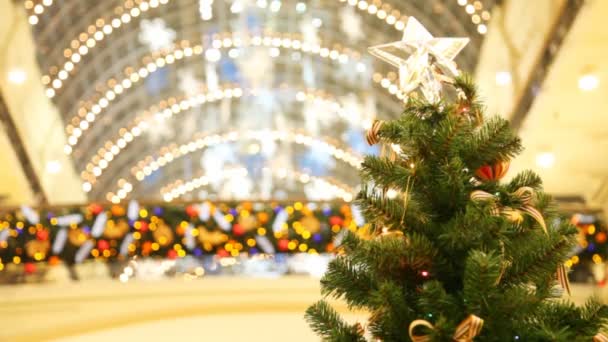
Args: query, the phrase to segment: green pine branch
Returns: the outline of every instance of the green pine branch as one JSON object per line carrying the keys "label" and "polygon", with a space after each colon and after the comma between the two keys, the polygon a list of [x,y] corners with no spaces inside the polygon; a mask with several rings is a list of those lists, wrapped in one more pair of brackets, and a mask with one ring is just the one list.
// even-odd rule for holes
{"label": "green pine branch", "polygon": [[522,151],[521,141],[511,129],[508,121],[499,117],[494,117],[488,121],[475,132],[471,138],[463,143],[460,152],[461,157],[470,168],[474,170],[485,164],[503,160],[509,160],[518,154]]}
{"label": "green pine branch", "polygon": [[322,294],[326,296],[331,296],[335,298],[344,298],[350,307],[362,307],[368,305],[371,291],[373,291],[376,287],[372,272],[369,271],[369,266],[362,264],[356,264],[350,258],[341,256],[331,261],[326,272],[321,280]]}
{"label": "green pine branch", "polygon": [[362,332],[357,325],[349,325],[341,319],[338,313],[325,301],[319,301],[306,310],[305,318],[313,330],[322,337],[324,341],[339,342],[366,342],[365,338],[362,336]]}

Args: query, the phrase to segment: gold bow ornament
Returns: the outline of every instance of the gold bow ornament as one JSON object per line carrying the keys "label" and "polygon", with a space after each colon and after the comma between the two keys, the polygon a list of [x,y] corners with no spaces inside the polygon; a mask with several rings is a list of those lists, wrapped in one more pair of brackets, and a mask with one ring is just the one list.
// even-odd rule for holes
{"label": "gold bow ornament", "polygon": [[372,146],[376,144],[380,141],[380,139],[378,135],[381,128],[383,124],[383,121],[379,120],[374,120],[374,121],[371,127],[367,132],[366,136],[366,140],[369,145]]}
{"label": "gold bow ornament", "polygon": [[534,190],[530,187],[522,187],[511,194],[521,202],[521,205],[517,208],[513,208],[506,206],[500,206],[498,203],[498,197],[482,190],[476,190],[471,193],[471,200],[479,202],[492,202],[493,204],[491,211],[492,214],[496,216],[505,216],[516,221],[520,221],[522,213],[528,214],[537,221],[547,234],[547,228],[543,216],[537,209],[532,206],[532,202],[534,195]]}
{"label": "gold bow ornament", "polygon": [[[474,315],[469,315],[466,319],[461,322],[456,329],[452,338],[456,342],[472,342],[475,337],[480,333],[483,326],[484,320]],[[427,334],[425,335],[418,335],[414,333],[414,329],[418,327],[423,326],[433,330],[435,329],[431,323],[425,320],[413,320],[409,327],[409,337],[414,342],[426,342],[431,341],[431,336]]]}
{"label": "gold bow ornament", "polygon": [[[522,213],[527,214],[537,221],[547,235],[548,233],[546,224],[542,215],[532,204],[533,199],[535,192],[531,187],[521,187],[511,194],[512,196],[519,200],[521,204],[518,208],[514,208],[506,206],[500,206],[498,202],[498,196],[489,193],[481,190],[476,190],[471,193],[471,200],[479,202],[492,202],[491,213],[496,216],[504,216],[513,221],[521,222],[522,217]],[[557,279],[563,289],[565,289],[570,296],[571,293],[570,286],[565,265],[560,263],[557,270]]]}

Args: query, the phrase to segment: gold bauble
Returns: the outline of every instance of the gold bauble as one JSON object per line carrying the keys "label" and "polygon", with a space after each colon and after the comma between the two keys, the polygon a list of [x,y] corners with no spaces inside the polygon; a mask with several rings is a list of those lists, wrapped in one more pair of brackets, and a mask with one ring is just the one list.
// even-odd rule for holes
{"label": "gold bauble", "polygon": [[103,235],[104,237],[111,240],[115,239],[119,239],[123,237],[127,234],[129,230],[129,226],[126,220],[122,219],[116,222],[112,220],[108,221],[105,229]]}
{"label": "gold bauble", "polygon": [[258,221],[254,215],[250,215],[246,216],[240,216],[238,222],[244,230],[246,232],[248,232],[257,228],[258,226]]}
{"label": "gold bauble", "polygon": [[208,231],[205,227],[198,227],[199,232],[198,237],[201,244],[207,243],[213,246],[217,246],[222,244],[227,241],[227,236],[219,231]]}
{"label": "gold bauble", "polygon": [[165,247],[169,245],[173,242],[174,236],[173,232],[170,227],[163,222],[162,222],[157,225],[157,226],[155,230],[153,231],[153,235],[154,239],[160,246]]}
{"label": "gold bauble", "polygon": [[77,228],[75,229],[69,229],[68,232],[68,239],[71,244],[77,247],[81,246],[87,239],[86,235],[81,229]]}
{"label": "gold bauble", "polygon": [[46,240],[45,241],[35,240],[31,240],[26,243],[25,249],[28,256],[37,260],[43,260],[50,248],[50,241]]}
{"label": "gold bauble", "polygon": [[519,210],[510,210],[503,212],[503,214],[509,221],[517,224],[521,224],[523,222],[524,218],[522,214]]}
{"label": "gold bauble", "polygon": [[300,222],[304,228],[308,231],[313,234],[318,233],[320,230],[321,224],[319,220],[314,216],[310,215],[311,216],[304,216],[300,221]]}

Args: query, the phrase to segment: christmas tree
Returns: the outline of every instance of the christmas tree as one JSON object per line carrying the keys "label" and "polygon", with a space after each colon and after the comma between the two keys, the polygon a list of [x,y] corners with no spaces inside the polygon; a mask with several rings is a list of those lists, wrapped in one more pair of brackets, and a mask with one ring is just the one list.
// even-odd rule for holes
{"label": "christmas tree", "polygon": [[599,331],[608,320],[608,307],[591,298],[582,308],[560,298],[564,290],[569,291],[564,263],[576,243],[577,230],[567,220],[560,220],[549,195],[543,192],[540,177],[529,171],[518,174],[508,182],[501,182],[511,161],[522,149],[520,140],[512,130],[508,121],[499,117],[485,119],[475,89],[470,80],[459,76],[453,58],[466,45],[467,39],[451,38],[433,38],[415,19],[410,18],[402,41],[372,48],[371,53],[400,68],[401,89],[411,96],[402,115],[393,121],[376,121],[366,136],[370,144],[381,143],[383,151],[380,156],[368,156],[363,163],[361,174],[364,184],[357,201],[370,226],[371,234],[367,237],[348,233],[341,242],[338,255],[330,264],[321,282],[323,295],[345,300],[349,307],[370,313],[367,325],[349,324],[324,300],[313,305],[306,311],[306,318],[315,332],[328,341],[394,341],[608,341]]}

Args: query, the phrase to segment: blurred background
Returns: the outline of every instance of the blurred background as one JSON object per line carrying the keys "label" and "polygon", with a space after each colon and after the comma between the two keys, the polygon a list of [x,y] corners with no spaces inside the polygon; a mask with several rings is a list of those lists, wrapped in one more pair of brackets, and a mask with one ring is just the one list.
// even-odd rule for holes
{"label": "blurred background", "polygon": [[[369,55],[367,47],[401,40],[408,17],[416,17],[435,37],[469,37],[470,42],[454,61],[477,82],[489,114],[510,118],[527,150],[512,162],[508,177],[526,168],[538,172],[565,218],[580,228],[579,245],[567,262],[575,289],[571,299],[578,303],[593,294],[605,296],[605,260],[608,256],[606,213],[608,209],[608,99],[604,88],[608,78],[608,28],[605,24],[608,2],[603,0],[95,0],[0,0],[0,300],[0,341],[85,341],[188,338],[216,341],[247,339],[257,341],[317,341],[303,320],[303,310],[320,296],[318,281],[346,229],[366,233],[365,220],[352,202],[359,188],[358,168],[364,155],[381,152],[365,142],[365,132],[376,118],[387,120],[400,116],[404,99],[397,70]],[[337,306],[354,320],[365,315]]]}

